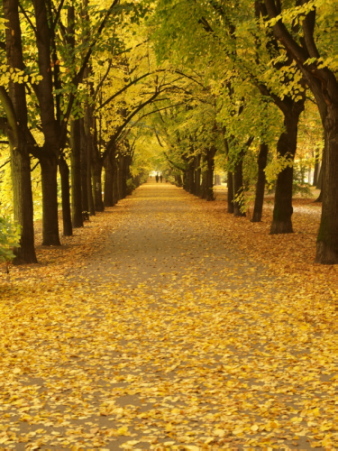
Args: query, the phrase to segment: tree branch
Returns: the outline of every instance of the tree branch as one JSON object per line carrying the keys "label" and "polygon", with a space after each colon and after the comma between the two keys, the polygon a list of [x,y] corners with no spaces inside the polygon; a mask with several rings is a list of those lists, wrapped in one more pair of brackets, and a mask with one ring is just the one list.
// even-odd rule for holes
{"label": "tree branch", "polygon": [[108,67],[105,73],[100,80],[98,84],[94,93],[93,98],[96,99],[99,92],[104,82],[108,76],[112,66],[112,59],[109,59],[108,62]]}
{"label": "tree branch", "polygon": [[36,28],[31,20],[28,15],[24,8],[22,6],[20,2],[19,3],[19,8],[20,10],[23,14],[29,24],[36,35]]}
{"label": "tree branch", "polygon": [[54,30],[60,17],[62,8],[64,4],[65,0],[61,0],[59,6],[55,15],[55,18],[53,22],[53,28]]}
{"label": "tree branch", "polygon": [[[10,163],[10,159],[9,159],[4,162],[6,163],[4,163],[0,166],[0,170],[1,169],[6,166],[6,165]],[[2,143],[1,140],[0,142]]]}
{"label": "tree branch", "polygon": [[162,69],[156,71],[147,73],[135,79],[131,82],[122,88],[106,100],[97,108],[96,107],[96,111],[101,109],[104,107],[121,94],[125,91],[130,87],[137,83],[137,82],[150,75],[152,75],[158,72],[162,72],[166,70]]}
{"label": "tree branch", "polygon": [[301,39],[302,45],[306,48],[308,53],[310,57],[319,58],[320,56],[314,40],[314,31],[316,19],[316,10],[311,10],[306,16],[302,23],[303,32],[303,36]]}

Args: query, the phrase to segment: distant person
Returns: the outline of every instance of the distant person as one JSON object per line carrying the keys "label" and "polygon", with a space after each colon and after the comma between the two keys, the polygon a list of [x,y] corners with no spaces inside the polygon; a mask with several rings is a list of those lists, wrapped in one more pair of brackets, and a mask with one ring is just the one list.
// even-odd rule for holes
{"label": "distant person", "polygon": [[162,183],[163,177],[161,174],[159,178],[161,183]]}
{"label": "distant person", "polygon": [[159,180],[159,177],[157,173],[155,177],[157,184]]}

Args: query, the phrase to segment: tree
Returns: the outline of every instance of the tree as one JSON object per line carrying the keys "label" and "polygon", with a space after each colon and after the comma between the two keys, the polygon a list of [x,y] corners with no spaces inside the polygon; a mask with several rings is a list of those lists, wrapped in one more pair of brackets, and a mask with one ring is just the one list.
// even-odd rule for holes
{"label": "tree", "polygon": [[[8,94],[4,86],[0,86],[0,99],[6,113],[6,122],[5,127],[9,140],[10,147],[13,190],[14,218],[21,226],[19,246],[15,248],[15,263],[34,263],[37,261],[35,253],[34,244],[33,211],[32,193],[30,173],[30,149],[29,145],[31,141],[28,126],[27,106],[25,88],[21,80],[10,80]],[[3,4],[4,18],[8,21],[8,25],[6,29],[6,48],[7,62],[9,70],[13,71],[17,70],[21,71],[24,69],[19,15],[19,5],[17,0],[4,0]]]}
{"label": "tree", "polygon": [[[284,129],[281,133],[277,150],[281,164],[281,170],[277,179],[274,214],[270,233],[292,233],[292,197],[293,175],[292,163],[295,155],[297,140],[297,124],[304,105],[304,91],[296,76],[290,84],[288,72],[296,72],[297,68],[285,56],[285,51],[277,45],[274,37],[267,34],[257,11],[255,2],[243,2],[238,7],[233,4],[212,0],[191,3],[172,0],[171,2],[158,2],[158,17],[162,24],[155,33],[158,43],[158,52],[174,58],[176,62],[181,58],[187,66],[195,70],[204,62],[207,85],[218,98],[218,121],[223,125],[231,172],[228,178],[231,183],[233,197],[234,213],[238,215],[243,214],[239,202],[244,192],[242,172],[243,159],[246,152],[247,144],[264,133],[266,126],[258,128],[252,127],[252,123],[258,123],[255,119],[245,121],[245,111],[252,102],[250,95],[254,88],[259,90],[261,95],[253,95],[258,111],[260,103],[265,103],[268,96],[277,106],[284,115]],[[272,57],[276,60],[266,68]]]}
{"label": "tree", "polygon": [[[325,149],[323,159],[324,170],[323,181],[323,203],[321,221],[317,241],[316,261],[325,264],[338,264],[338,120],[338,103],[337,52],[332,43],[336,42],[337,36],[337,30],[335,24],[335,11],[336,5],[335,1],[323,2],[312,0],[303,0],[299,3],[293,2],[293,7],[287,9],[280,1],[270,0],[264,0],[270,20],[268,23],[273,29],[275,36],[284,46],[288,53],[294,60],[303,74],[316,100],[325,133]],[[296,35],[289,26],[295,23],[299,24],[299,31]]]}

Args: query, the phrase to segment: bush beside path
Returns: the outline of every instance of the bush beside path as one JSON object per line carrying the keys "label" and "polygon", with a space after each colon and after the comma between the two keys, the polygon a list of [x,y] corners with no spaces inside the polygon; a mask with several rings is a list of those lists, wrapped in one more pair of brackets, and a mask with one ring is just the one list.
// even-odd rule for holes
{"label": "bush beside path", "polygon": [[102,450],[137,449],[174,450],[260,449],[338,449],[337,270],[335,266],[320,266],[313,263],[318,214],[307,214],[314,206],[308,205],[295,214],[295,235],[268,236],[268,215],[260,224],[252,224],[243,218],[234,218],[226,213],[224,202],[206,203],[171,185],[150,183],[142,186],[115,207],[97,215],[58,248],[39,248],[39,265],[11,268],[11,275],[1,274],[0,331],[1,362],[0,377],[0,449],[33,450],[40,449],[67,450],[98,449]]}

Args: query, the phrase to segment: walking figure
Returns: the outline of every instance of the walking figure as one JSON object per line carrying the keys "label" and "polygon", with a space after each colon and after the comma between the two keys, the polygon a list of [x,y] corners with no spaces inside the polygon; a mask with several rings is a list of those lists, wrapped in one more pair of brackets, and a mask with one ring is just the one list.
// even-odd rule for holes
{"label": "walking figure", "polygon": [[157,173],[155,177],[157,184],[159,180],[159,177]]}
{"label": "walking figure", "polygon": [[161,183],[162,183],[163,176],[161,174],[159,178]]}

